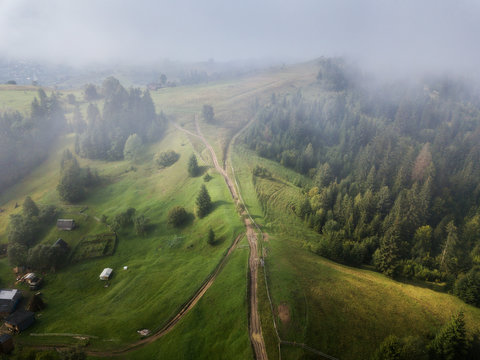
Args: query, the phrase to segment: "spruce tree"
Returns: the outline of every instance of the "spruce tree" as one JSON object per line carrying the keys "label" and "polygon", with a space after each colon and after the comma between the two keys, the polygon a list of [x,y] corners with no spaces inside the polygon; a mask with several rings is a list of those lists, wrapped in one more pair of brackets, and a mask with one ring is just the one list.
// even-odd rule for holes
{"label": "spruce tree", "polygon": [[215,243],[215,234],[212,228],[210,226],[208,237],[208,242],[211,246],[212,245]]}
{"label": "spruce tree", "polygon": [[208,214],[210,212],[212,205],[211,199],[206,187],[203,183],[201,187],[201,188],[196,200],[197,212],[197,216],[201,218]]}
{"label": "spruce tree", "polygon": [[197,176],[199,172],[199,168],[196,156],[193,154],[192,154],[189,160],[188,167],[188,172],[191,177],[193,177]]}
{"label": "spruce tree", "polygon": [[430,358],[433,359],[451,360],[462,359],[466,359],[469,346],[466,336],[466,332],[464,316],[462,311],[455,316],[438,332],[435,338],[430,345]]}

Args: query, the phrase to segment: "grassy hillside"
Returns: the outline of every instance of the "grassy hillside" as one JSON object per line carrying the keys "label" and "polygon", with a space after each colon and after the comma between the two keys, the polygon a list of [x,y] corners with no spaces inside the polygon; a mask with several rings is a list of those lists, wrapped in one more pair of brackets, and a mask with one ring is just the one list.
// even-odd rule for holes
{"label": "grassy hillside", "polygon": [[[113,256],[80,262],[55,273],[46,274],[44,287],[42,291],[47,308],[39,314],[37,323],[29,332],[45,334],[56,333],[89,334],[91,347],[111,348],[134,341],[140,337],[135,330],[146,328],[154,330],[166,322],[187,299],[191,296],[217,264],[237,234],[243,230],[227,189],[221,177],[207,169],[213,177],[206,185],[212,199],[214,207],[212,213],[200,220],[193,216],[195,197],[204,181],[201,177],[193,178],[187,177],[187,161],[193,149],[187,137],[181,133],[172,129],[164,140],[148,149],[139,163],[120,162],[110,163],[96,161],[80,160],[82,165],[88,165],[99,170],[104,183],[89,193],[86,200],[77,207],[68,207],[60,203],[55,187],[58,181],[59,155],[65,147],[71,147],[72,136],[61,139],[51,157],[28,177],[5,193],[1,206],[7,210],[1,215],[2,237],[5,242],[5,229],[10,214],[21,210],[13,209],[15,203],[21,204],[27,193],[40,204],[56,204],[62,208],[65,215],[75,218],[80,224],[80,228],[68,233],[61,233],[53,227],[41,241],[52,243],[61,235],[73,248],[83,236],[106,231],[106,227],[97,221],[102,214],[112,217],[130,207],[136,208],[138,214],[143,214],[150,219],[150,229],[146,237],[138,237],[131,228],[120,231],[116,252]],[[175,229],[165,224],[168,211],[173,205],[183,205],[192,215],[188,225],[180,229]],[[151,159],[155,152],[172,148],[181,155],[179,161],[170,167],[160,170]],[[114,274],[108,289],[97,279],[104,266],[114,268]],[[26,343],[37,342],[68,341],[63,338],[44,336],[33,339],[26,333],[21,336],[21,341]],[[2,258],[3,284],[11,286],[14,280],[6,265],[7,260]],[[207,244],[207,233],[210,226],[214,229],[218,241],[214,247]],[[236,319],[246,319],[246,309]],[[78,211],[80,207],[87,208],[81,215]],[[129,266],[125,272],[122,266]]]}
{"label": "grassy hillside", "polygon": [[29,113],[30,109],[30,105],[32,101],[37,94],[38,87],[30,86],[8,85],[0,85],[0,112],[11,111],[18,111],[24,114]]}
{"label": "grassy hillside", "polygon": [[248,359],[253,357],[248,335],[248,328],[247,317],[238,316],[247,313],[247,300],[246,285],[248,265],[248,244],[245,237],[240,243],[224,269],[210,289],[195,307],[174,330],[161,339],[140,350],[124,355],[129,359],[163,359],[168,355],[168,359]]}
{"label": "grassy hillside", "polygon": [[[234,153],[233,162],[244,196],[245,201],[255,219],[268,234],[263,244],[266,254],[266,271],[276,319],[281,339],[306,344],[318,350],[342,359],[364,359],[371,355],[387,335],[393,334],[399,337],[416,336],[428,337],[433,334],[458,311],[464,311],[468,330],[471,335],[480,330],[480,309],[467,305],[452,295],[433,291],[427,288],[394,281],[381,274],[368,270],[348,267],[332,262],[314,254],[308,250],[307,243],[315,239],[318,235],[304,226],[293,213],[291,205],[300,202],[303,197],[299,188],[289,181],[295,174],[291,171],[283,168],[276,163],[258,157],[239,146]],[[255,164],[260,164],[272,171],[273,179],[256,178],[256,185],[252,181],[251,171]],[[305,351],[282,345],[282,358],[301,358]],[[270,353],[276,353],[274,331],[270,330]],[[263,310],[264,320],[270,317],[270,309],[267,305]],[[265,327],[273,327],[265,320]],[[252,195],[253,191],[258,195],[256,200]]]}

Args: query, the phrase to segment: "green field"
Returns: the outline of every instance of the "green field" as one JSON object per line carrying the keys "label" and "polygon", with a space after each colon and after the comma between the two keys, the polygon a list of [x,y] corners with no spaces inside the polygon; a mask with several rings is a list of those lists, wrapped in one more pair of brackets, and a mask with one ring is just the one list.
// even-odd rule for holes
{"label": "green field", "polygon": [[36,95],[37,95],[38,87],[31,86],[9,85],[0,85],[0,112],[18,111],[25,115],[29,114],[30,110],[30,105]]}

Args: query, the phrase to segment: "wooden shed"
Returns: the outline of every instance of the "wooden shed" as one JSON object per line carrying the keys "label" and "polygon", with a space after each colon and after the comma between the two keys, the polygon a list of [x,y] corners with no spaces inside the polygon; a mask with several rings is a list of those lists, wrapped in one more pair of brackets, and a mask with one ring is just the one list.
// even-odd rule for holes
{"label": "wooden shed", "polygon": [[5,325],[11,332],[15,333],[19,333],[29,327],[33,324],[35,320],[34,313],[30,311],[18,310],[7,317],[5,321]]}
{"label": "wooden shed", "polygon": [[57,222],[57,227],[59,230],[70,231],[74,229],[75,227],[75,221],[72,219],[58,219]]}
{"label": "wooden shed", "polygon": [[109,280],[113,271],[113,269],[109,268],[105,268],[99,276],[100,280]]}

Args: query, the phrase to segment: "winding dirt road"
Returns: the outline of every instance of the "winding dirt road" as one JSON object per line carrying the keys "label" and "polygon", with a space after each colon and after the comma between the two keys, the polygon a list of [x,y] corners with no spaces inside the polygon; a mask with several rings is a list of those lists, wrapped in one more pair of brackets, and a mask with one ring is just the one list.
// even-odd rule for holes
{"label": "winding dirt road", "polygon": [[[241,214],[245,224],[247,237],[249,243],[250,249],[249,263],[250,275],[249,283],[250,287],[250,303],[249,326],[249,332],[252,346],[257,360],[264,360],[268,359],[265,345],[263,337],[260,319],[258,311],[257,281],[258,277],[258,267],[260,262],[257,245],[258,241],[254,226],[245,212]],[[216,170],[223,176],[236,205],[239,203],[238,196],[234,183],[229,177],[225,168],[220,166],[213,148],[204,137],[201,131],[198,121],[198,117],[196,114],[195,122],[197,134],[192,133],[177,126],[180,129],[192,135],[196,136],[202,140],[209,151]]]}

